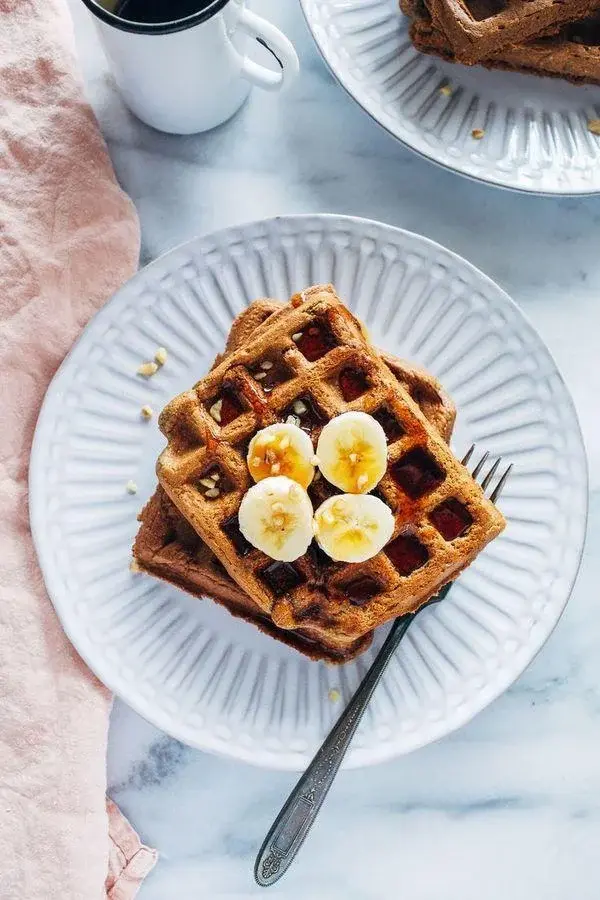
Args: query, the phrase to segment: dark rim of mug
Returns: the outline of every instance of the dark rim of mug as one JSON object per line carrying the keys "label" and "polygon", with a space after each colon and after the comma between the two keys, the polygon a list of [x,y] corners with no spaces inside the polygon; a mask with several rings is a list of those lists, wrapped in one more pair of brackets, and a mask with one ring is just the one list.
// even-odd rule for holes
{"label": "dark rim of mug", "polygon": [[185,30],[206,21],[226,6],[229,0],[211,0],[204,8],[189,16],[179,19],[162,23],[149,23],[137,22],[122,18],[105,9],[95,0],[83,0],[88,9],[100,20],[120,30],[138,34],[149,34],[162,35]]}

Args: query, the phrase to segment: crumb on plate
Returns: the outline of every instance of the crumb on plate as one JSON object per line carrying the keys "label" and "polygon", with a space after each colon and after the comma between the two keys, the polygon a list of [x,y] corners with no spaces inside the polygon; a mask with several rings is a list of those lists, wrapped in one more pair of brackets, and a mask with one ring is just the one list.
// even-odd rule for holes
{"label": "crumb on plate", "polygon": [[150,377],[156,374],[159,368],[156,362],[145,362],[139,366],[137,370],[137,374],[146,377]]}

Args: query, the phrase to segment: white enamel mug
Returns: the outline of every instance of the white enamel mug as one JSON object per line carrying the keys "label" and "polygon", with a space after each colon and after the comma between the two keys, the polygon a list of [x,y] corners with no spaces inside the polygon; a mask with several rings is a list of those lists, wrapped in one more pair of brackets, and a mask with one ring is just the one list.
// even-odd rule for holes
{"label": "white enamel mug", "polygon": [[[190,134],[208,130],[227,120],[241,107],[253,85],[271,91],[278,91],[287,87],[299,71],[298,57],[291,42],[271,23],[247,9],[244,0],[198,0],[198,11],[184,18],[162,22],[135,22],[113,12],[118,3],[113,0],[83,0],[95,17],[103,44],[118,87],[131,110],[143,121],[161,131],[178,134]],[[248,58],[247,52],[253,41],[258,41],[269,50],[277,63],[277,72],[259,64]]]}

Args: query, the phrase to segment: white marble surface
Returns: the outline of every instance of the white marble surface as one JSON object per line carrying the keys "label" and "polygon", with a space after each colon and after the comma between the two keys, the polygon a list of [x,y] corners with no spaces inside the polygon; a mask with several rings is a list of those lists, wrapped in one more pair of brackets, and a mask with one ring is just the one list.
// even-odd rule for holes
{"label": "white marble surface", "polygon": [[[143,262],[202,231],[278,213],[327,211],[364,215],[418,231],[453,248],[492,276],[525,308],[558,360],[578,405],[590,458],[592,492],[589,537],[582,573],[565,616],[547,646],[513,689],[459,733],[414,755],[377,768],[342,774],[297,864],[274,893],[287,900],[318,896],[330,900],[561,900],[597,900],[600,890],[596,865],[600,840],[600,617],[597,585],[600,579],[600,429],[597,418],[600,372],[597,349],[600,320],[600,199],[542,200],[478,186],[438,169],[403,149],[368,119],[331,78],[312,43],[295,0],[256,0],[255,7],[281,25],[295,42],[301,56],[302,76],[285,101],[256,91],[236,120],[210,134],[186,139],[161,135],[140,124],[125,110],[106,71],[106,65],[81,0],[70,0],[87,87],[121,182],[136,203],[143,225]],[[295,776],[261,771],[187,749],[142,721],[122,704],[116,702],[110,735],[109,778],[112,793],[146,841],[160,850],[160,863],[141,891],[141,900],[239,900],[259,895],[251,880],[254,853]]]}

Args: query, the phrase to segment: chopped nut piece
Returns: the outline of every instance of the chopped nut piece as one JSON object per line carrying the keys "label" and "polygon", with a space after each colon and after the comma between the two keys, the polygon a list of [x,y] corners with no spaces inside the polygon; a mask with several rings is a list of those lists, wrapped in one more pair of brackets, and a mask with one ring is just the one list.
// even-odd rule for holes
{"label": "chopped nut piece", "polygon": [[154,357],[155,361],[159,366],[163,366],[166,363],[168,356],[167,350],[163,347],[159,347],[156,352]]}
{"label": "chopped nut piece", "polygon": [[273,362],[272,362],[268,360],[264,360],[260,365],[261,369],[267,371],[273,368]]}
{"label": "chopped nut piece", "polygon": [[279,474],[281,470],[281,466],[279,462],[276,462],[271,465],[270,470],[271,476],[275,476]]}
{"label": "chopped nut piece", "polygon": [[292,335],[292,339],[294,342],[298,342],[302,337],[303,332],[298,332],[293,334]]}
{"label": "chopped nut piece", "polygon": [[482,129],[478,128],[472,130],[471,134],[473,139],[477,140],[481,140],[484,136],[486,132]]}
{"label": "chopped nut piece", "polygon": [[221,472],[216,471],[209,477],[211,477],[213,481],[217,482],[219,481],[221,476],[220,473]]}
{"label": "chopped nut piece", "polygon": [[298,399],[293,405],[293,410],[296,415],[300,416],[307,412],[307,408],[304,402]]}
{"label": "chopped nut piece", "polygon": [[220,496],[220,490],[217,488],[213,488],[211,489],[206,491],[205,496],[206,497],[210,499],[214,499]]}
{"label": "chopped nut piece", "polygon": [[150,377],[156,374],[158,370],[158,365],[154,362],[146,362],[139,366],[137,370],[137,374],[146,377]]}
{"label": "chopped nut piece", "polygon": [[452,95],[452,89],[449,84],[446,84],[441,87],[440,86],[439,92],[444,96],[448,97]]}
{"label": "chopped nut piece", "polygon": [[594,119],[589,119],[587,127],[590,132],[595,135],[600,136],[600,121],[599,117]]}
{"label": "chopped nut piece", "polygon": [[264,379],[268,376],[266,371],[262,371],[255,374],[255,380],[259,381]]}
{"label": "chopped nut piece", "polygon": [[132,559],[129,566],[129,570],[133,573],[139,573],[141,570],[139,565],[136,559],[134,559],[136,558]]}
{"label": "chopped nut piece", "polygon": [[300,426],[300,419],[296,416],[292,415],[288,415],[286,419],[286,424],[292,424],[298,426]]}
{"label": "chopped nut piece", "polygon": [[144,405],[141,409],[140,413],[143,419],[150,420],[153,416],[153,412],[152,408],[148,405]]}
{"label": "chopped nut piece", "polygon": [[214,488],[216,484],[213,478],[206,477],[200,479],[199,482],[202,486],[210,490]]}
{"label": "chopped nut piece", "polygon": [[212,418],[219,424],[221,423],[221,412],[223,403],[222,399],[219,399],[211,406],[209,412]]}
{"label": "chopped nut piece", "polygon": [[338,689],[333,688],[329,690],[328,695],[330,702],[335,703],[341,699],[341,695]]}
{"label": "chopped nut piece", "polygon": [[127,493],[132,494],[132,495],[137,493],[138,489],[137,485],[133,480],[129,480],[126,485],[126,489]]}

